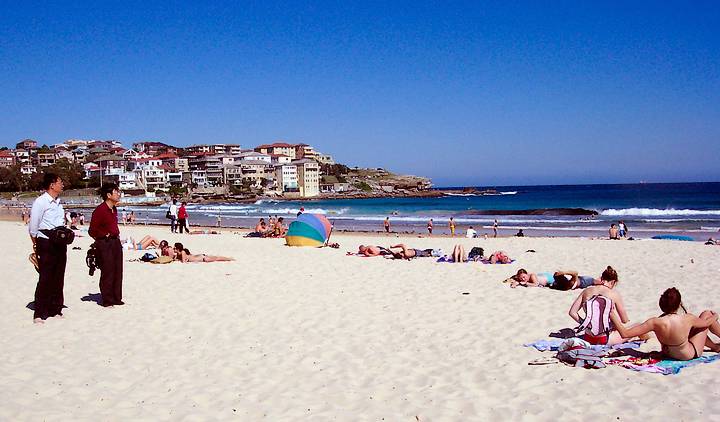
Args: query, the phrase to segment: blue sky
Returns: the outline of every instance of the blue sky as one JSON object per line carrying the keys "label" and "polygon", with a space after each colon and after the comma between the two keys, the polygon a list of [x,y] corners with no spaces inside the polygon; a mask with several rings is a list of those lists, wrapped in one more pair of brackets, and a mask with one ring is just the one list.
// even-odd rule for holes
{"label": "blue sky", "polygon": [[118,139],[127,145],[138,140],[157,140],[181,146],[207,142],[239,143],[248,147],[277,140],[308,143],[350,165],[386,167],[392,171],[430,176],[437,185],[493,185],[662,181],[720,181],[720,3],[716,2],[492,2],[211,2],[102,2],[94,8],[89,2],[4,2],[0,20],[0,144],[8,146],[28,137],[49,145],[70,138]]}

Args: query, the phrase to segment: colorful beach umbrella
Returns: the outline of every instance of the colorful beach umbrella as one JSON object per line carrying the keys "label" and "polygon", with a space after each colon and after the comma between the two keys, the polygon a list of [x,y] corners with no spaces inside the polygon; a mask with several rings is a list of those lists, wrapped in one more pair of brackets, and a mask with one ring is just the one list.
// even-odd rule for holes
{"label": "colorful beach umbrella", "polygon": [[305,213],[298,216],[297,220],[290,224],[285,237],[287,246],[304,246],[319,247],[324,245],[329,237],[332,225],[324,215],[318,214],[307,214]]}

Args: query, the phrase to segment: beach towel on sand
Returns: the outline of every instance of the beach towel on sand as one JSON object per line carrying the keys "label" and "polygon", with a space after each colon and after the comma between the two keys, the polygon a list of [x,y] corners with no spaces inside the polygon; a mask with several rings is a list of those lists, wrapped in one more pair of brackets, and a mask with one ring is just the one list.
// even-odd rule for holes
{"label": "beach towel on sand", "polygon": [[[539,351],[556,351],[561,350],[561,345],[570,341],[578,341],[577,345],[583,345],[586,343],[583,339],[575,338],[567,339],[553,338],[548,340],[543,339],[533,342],[524,344],[525,347],[532,347]],[[612,346],[602,345],[589,345],[589,347],[584,347],[595,350],[630,349],[639,348],[642,342],[638,341],[632,341]]]}
{"label": "beach towel on sand", "polygon": [[[509,262],[504,263],[502,262],[496,262],[495,264],[497,265],[510,264],[516,261],[513,259]],[[482,262],[484,264],[492,264],[490,260],[482,260],[479,262]]]}
{"label": "beach towel on sand", "polygon": [[165,264],[173,262],[173,258],[168,256],[159,256],[147,262],[149,262],[155,264]]}
{"label": "beach towel on sand", "polygon": [[667,360],[662,360],[658,361],[650,360],[649,362],[631,358],[626,360],[613,359],[608,362],[609,364],[618,365],[631,370],[643,372],[658,373],[664,375],[672,375],[680,372],[684,368],[706,363],[710,363],[720,359],[720,354],[714,354],[710,355],[705,355],[698,358],[687,361]]}

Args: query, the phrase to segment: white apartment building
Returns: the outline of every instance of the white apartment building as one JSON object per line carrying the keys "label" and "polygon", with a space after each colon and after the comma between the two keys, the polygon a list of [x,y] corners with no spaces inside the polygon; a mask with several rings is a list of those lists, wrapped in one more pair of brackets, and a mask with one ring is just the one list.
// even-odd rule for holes
{"label": "white apartment building", "polygon": [[292,164],[282,164],[275,167],[276,181],[278,189],[282,192],[291,191],[298,191],[298,180],[297,167]]}
{"label": "white apartment building", "polygon": [[243,151],[239,144],[197,144],[185,148],[185,152],[192,154],[200,153],[219,154],[232,154],[234,155],[239,154]]}
{"label": "white apartment building", "polygon": [[165,170],[154,166],[146,165],[141,168],[136,170],[139,180],[146,190],[163,190],[167,188]]}
{"label": "white apartment building", "polygon": [[121,190],[133,190],[139,188],[138,181],[138,175],[134,172],[126,172],[119,173],[118,178],[118,185]]}
{"label": "white apartment building", "polygon": [[38,160],[38,165],[42,167],[45,167],[50,166],[56,163],[56,155],[53,151],[49,153],[39,153],[37,154]]}
{"label": "white apartment building", "polygon": [[291,158],[291,159],[295,159],[296,155],[295,145],[291,144],[278,142],[278,143],[260,145],[254,149],[257,152],[268,154],[280,154],[285,155]]}
{"label": "white apartment building", "polygon": [[319,195],[320,191],[319,187],[320,177],[319,165],[315,160],[309,159],[302,159],[291,162],[297,167],[297,178],[300,195],[304,197],[313,197]]}
{"label": "white apartment building", "polygon": [[241,153],[236,156],[236,160],[263,161],[268,164],[272,164],[272,159],[271,155],[258,152],[254,151],[246,151]]}

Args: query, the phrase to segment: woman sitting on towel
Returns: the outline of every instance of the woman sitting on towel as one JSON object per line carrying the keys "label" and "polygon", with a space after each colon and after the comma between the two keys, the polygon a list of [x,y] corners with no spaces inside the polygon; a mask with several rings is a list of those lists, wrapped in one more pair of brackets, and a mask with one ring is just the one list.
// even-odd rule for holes
{"label": "woman sitting on towel", "polygon": [[[708,335],[708,331],[720,337],[720,324],[718,320],[718,314],[710,310],[705,310],[698,316],[688,313],[682,304],[680,292],[675,288],[669,288],[660,297],[659,306],[663,313],[661,316],[650,318],[641,324],[628,328],[623,325],[624,320],[621,320],[612,312],[611,319],[621,336],[626,338],[645,335],[653,331],[662,346],[662,353],[669,358],[679,360],[690,360],[702,356],[705,346],[714,352],[720,352],[720,344],[713,342]],[[682,313],[678,312],[682,309]]]}
{"label": "woman sitting on towel", "polygon": [[[614,288],[618,281],[618,277],[617,273],[612,267],[608,266],[602,274],[601,278],[602,284],[590,286],[582,291],[582,292],[573,303],[568,313],[572,319],[581,324],[583,320],[579,315],[580,308],[585,308],[586,301],[597,296],[603,296],[611,300],[614,304],[613,311],[617,311],[620,319],[623,323],[627,323],[629,320],[622,297]],[[619,344],[624,342],[629,338],[621,335],[618,331],[613,329],[609,333],[596,336],[587,331],[583,334],[582,338],[592,344],[611,345]],[[555,284],[559,283],[556,279]],[[586,317],[588,316],[586,311]]]}
{"label": "woman sitting on towel", "polygon": [[209,262],[230,261],[234,261],[234,258],[225,257],[221,256],[215,256],[203,254],[191,254],[189,250],[183,246],[183,244],[178,242],[174,244],[175,259],[183,263],[192,262]]}

